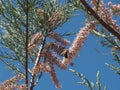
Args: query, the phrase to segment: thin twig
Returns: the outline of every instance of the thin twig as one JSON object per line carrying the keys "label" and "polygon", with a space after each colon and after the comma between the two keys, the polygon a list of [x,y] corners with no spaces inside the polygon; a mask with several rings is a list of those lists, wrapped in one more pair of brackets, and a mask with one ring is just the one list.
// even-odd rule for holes
{"label": "thin twig", "polygon": [[44,47],[45,41],[46,38],[45,37],[43,43],[39,49],[37,57],[35,62],[35,66],[37,66],[40,60],[41,54],[42,51]]}
{"label": "thin twig", "polygon": [[[45,36],[44,38],[43,45],[42,43],[39,49],[37,57],[35,61],[35,63],[33,69],[34,71],[34,68],[38,65],[40,61],[41,53],[43,51],[46,38]],[[30,89],[31,90],[33,90],[34,86],[34,80],[36,75],[33,73],[32,74],[31,82]]]}
{"label": "thin twig", "polygon": [[98,15],[98,14],[95,13],[95,12],[89,5],[85,0],[80,0],[78,1],[82,1],[81,2],[84,6],[90,13],[93,17],[94,15],[94,19],[95,17],[102,25],[103,26],[111,33],[114,35],[120,40],[120,33],[115,30],[102,20]]}
{"label": "thin twig", "polygon": [[26,58],[25,66],[26,78],[25,82],[27,87],[28,87],[28,0],[26,0],[26,13],[25,11],[26,15],[26,57],[25,60]]}

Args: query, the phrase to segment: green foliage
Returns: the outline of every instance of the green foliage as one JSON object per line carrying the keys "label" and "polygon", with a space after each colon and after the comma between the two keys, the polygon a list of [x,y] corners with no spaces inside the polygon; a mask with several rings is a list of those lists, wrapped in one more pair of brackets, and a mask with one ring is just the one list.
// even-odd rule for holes
{"label": "green foliage", "polygon": [[117,65],[113,65],[106,63],[105,63],[111,70],[115,71],[116,74],[120,75],[120,67],[116,66]]}
{"label": "green foliage", "polygon": [[[98,41],[100,42],[102,46],[107,47],[110,49],[111,49],[111,54],[112,54],[115,61],[120,65],[120,41],[116,38],[115,37],[115,36],[108,32],[104,32],[106,31],[102,28],[103,29],[94,31],[94,34],[98,37]],[[120,66],[113,65],[107,64],[106,64],[110,69],[115,71],[116,73],[120,75],[119,73],[120,69]]]}
{"label": "green foliage", "polygon": [[[81,85],[86,85],[89,89],[90,90],[102,90],[102,88],[100,80],[100,71],[98,71],[96,75],[97,79],[96,83],[97,87],[97,89],[95,88],[95,84],[87,79],[84,75],[78,72],[73,69],[68,69],[83,81],[81,82],[76,82]],[[107,90],[105,86],[104,85],[104,90]]]}
{"label": "green foliage", "polygon": [[120,55],[118,53],[114,52],[112,52],[113,57],[114,55],[114,59],[120,66]]}
{"label": "green foliage", "polygon": [[[25,71],[26,63],[25,65],[26,57],[26,48],[26,26],[27,28],[26,21],[26,12],[27,14],[26,8],[26,4],[25,6],[26,0],[0,0],[0,30],[1,28],[0,35],[0,61],[7,65],[9,69],[16,73],[21,73],[25,75]],[[63,4],[58,3],[58,0],[29,0],[28,9],[29,7],[28,16],[28,41],[30,41],[35,33],[42,31],[43,37],[46,33],[46,31],[48,35],[50,32],[55,30],[69,20],[72,15],[76,10],[76,8],[67,3]],[[29,76],[31,76],[32,76],[31,69],[34,65],[35,60],[37,56],[36,57],[35,53],[29,53],[28,57],[29,59],[28,61],[29,65],[28,70]],[[55,21],[51,22],[55,24],[54,27],[47,26],[47,23],[49,23],[55,12],[59,12],[60,10],[62,13],[62,17],[58,20],[54,22]],[[42,76],[42,73],[40,73],[36,75],[35,80],[35,84],[37,84]],[[45,15],[43,15],[37,12],[37,10],[38,8],[44,11],[45,13]],[[38,51],[38,48],[35,50]]]}
{"label": "green foliage", "polygon": [[0,3],[0,9],[1,7],[0,16],[0,25],[3,30],[0,33],[1,33],[0,46],[2,47],[0,53],[0,57],[1,61],[2,61],[9,66],[9,68],[20,73],[21,73],[21,71],[18,67],[17,68],[18,64],[14,65],[15,63],[19,62],[20,65],[18,65],[24,67],[24,63],[25,59],[24,60],[25,55],[24,52],[25,52],[24,48],[25,44],[25,33],[23,29],[25,27],[25,23],[24,21],[22,11],[23,13],[22,7],[18,6],[15,6],[11,0],[5,0],[7,1],[1,0]]}
{"label": "green foliage", "polygon": [[85,9],[79,0],[67,0],[67,2],[71,4],[73,6],[82,10],[86,10]]}

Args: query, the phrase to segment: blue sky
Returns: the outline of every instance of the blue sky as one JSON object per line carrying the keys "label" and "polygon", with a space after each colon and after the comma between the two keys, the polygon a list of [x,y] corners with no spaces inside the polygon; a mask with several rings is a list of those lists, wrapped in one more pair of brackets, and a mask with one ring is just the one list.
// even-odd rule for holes
{"label": "blue sky", "polygon": [[[56,67],[56,71],[59,81],[62,85],[62,89],[59,90],[89,90],[86,86],[80,85],[75,82],[78,82],[82,80],[76,76],[71,72],[69,70],[70,68],[74,69],[79,72],[84,74],[89,80],[95,83],[96,83],[96,74],[98,70],[100,71],[100,75],[102,87],[106,86],[107,88],[107,90],[120,90],[120,84],[119,86],[120,80],[120,76],[116,74],[108,68],[105,64],[106,62],[112,64],[117,64],[113,59],[113,58],[110,52],[110,49],[103,47],[99,44],[97,40],[98,40],[95,36],[91,35],[90,35],[87,39],[84,45],[80,51],[79,55],[74,60],[74,66],[69,66],[67,70],[62,70]],[[63,33],[66,32],[73,32],[77,31],[84,26],[84,18],[82,13],[76,12],[80,14],[80,16],[75,16],[71,18],[69,22],[66,23],[61,27],[57,29],[57,32]],[[40,83],[36,86],[34,90],[57,90],[54,85],[51,79],[49,74],[45,73],[42,75],[44,75],[40,81]],[[12,72],[8,70],[6,66],[2,63],[0,61],[0,82],[1,82],[11,77],[12,76]],[[72,42],[74,39],[76,35],[74,35],[70,37],[65,37],[67,38]],[[95,89],[97,90],[97,88]]]}

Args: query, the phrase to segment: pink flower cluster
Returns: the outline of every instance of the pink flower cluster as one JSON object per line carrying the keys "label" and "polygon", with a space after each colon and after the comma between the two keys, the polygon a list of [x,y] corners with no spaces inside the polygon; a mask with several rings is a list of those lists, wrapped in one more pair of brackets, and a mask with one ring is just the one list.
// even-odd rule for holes
{"label": "pink flower cluster", "polygon": [[59,42],[61,42],[62,45],[69,45],[71,43],[66,39],[64,39],[60,37],[60,35],[54,32],[51,32],[50,37],[54,38],[55,39]]}
{"label": "pink flower cluster", "polygon": [[25,84],[19,85],[16,83],[19,81],[25,78],[23,77],[25,76],[18,74],[20,75],[15,76],[8,80],[7,80],[0,84],[0,90],[11,90],[15,89],[22,90],[27,90],[27,88]]}
{"label": "pink flower cluster", "polygon": [[61,86],[58,80],[56,75],[56,71],[54,69],[53,63],[49,62],[43,63],[44,62],[40,62],[39,65],[38,65],[32,70],[33,74],[36,74],[40,72],[46,72],[50,74],[51,75],[51,79],[52,79],[56,87],[57,88],[61,88]]}
{"label": "pink flower cluster", "polygon": [[110,10],[111,14],[115,14],[116,12],[120,17],[120,4],[115,5],[117,4],[113,5],[112,2],[108,2],[109,7],[110,5]]}
{"label": "pink flower cluster", "polygon": [[28,52],[31,52],[38,46],[36,45],[40,43],[43,42],[43,37],[41,32],[38,32],[33,35],[31,40],[28,45]]}
{"label": "pink flower cluster", "polygon": [[93,6],[93,10],[101,17],[101,19],[113,28],[117,31],[120,32],[120,28],[118,24],[117,26],[116,20],[113,20],[112,16],[113,17],[112,15],[114,14],[110,11],[113,10],[113,11],[116,10],[114,11],[118,10],[119,6],[120,8],[119,4],[118,6],[113,6],[112,3],[109,3],[109,5],[111,8],[111,10],[108,9],[105,5],[103,1],[104,0],[98,0],[100,1],[96,0],[91,0],[91,4],[93,4],[94,8]]}
{"label": "pink flower cluster", "polygon": [[50,72],[51,71],[49,66],[46,64],[42,62],[41,62],[36,66],[35,67],[32,71],[32,72],[34,75],[40,72]]}
{"label": "pink flower cluster", "polygon": [[50,76],[51,74],[51,79],[52,79],[56,87],[57,88],[61,88],[62,87],[57,78],[55,69],[54,68],[52,64],[50,64],[51,69]]}
{"label": "pink flower cluster", "polygon": [[69,58],[64,58],[63,61],[64,64],[67,65],[71,63],[74,57],[76,57],[76,56],[83,45],[87,37],[90,33],[93,29],[94,31],[95,26],[94,28],[94,22],[91,22],[87,23],[85,27],[81,29],[80,30],[72,44],[73,45],[69,48],[68,57]]}

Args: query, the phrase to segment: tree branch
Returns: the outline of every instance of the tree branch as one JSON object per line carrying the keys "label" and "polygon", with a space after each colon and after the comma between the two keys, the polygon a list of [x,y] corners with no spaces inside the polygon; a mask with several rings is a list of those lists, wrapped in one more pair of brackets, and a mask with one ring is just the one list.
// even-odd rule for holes
{"label": "tree branch", "polygon": [[26,0],[26,12],[25,10],[26,16],[26,54],[25,61],[26,59],[25,66],[25,71],[26,75],[25,73],[26,77],[25,81],[27,88],[28,86],[28,10],[29,12],[28,7],[28,0]]}
{"label": "tree branch", "polygon": [[102,20],[95,12],[89,5],[85,0],[80,0],[78,1],[82,1],[81,2],[84,6],[91,14],[91,15],[99,21],[102,25],[103,26],[111,33],[114,35],[120,40],[120,32],[119,32],[115,30]]}

